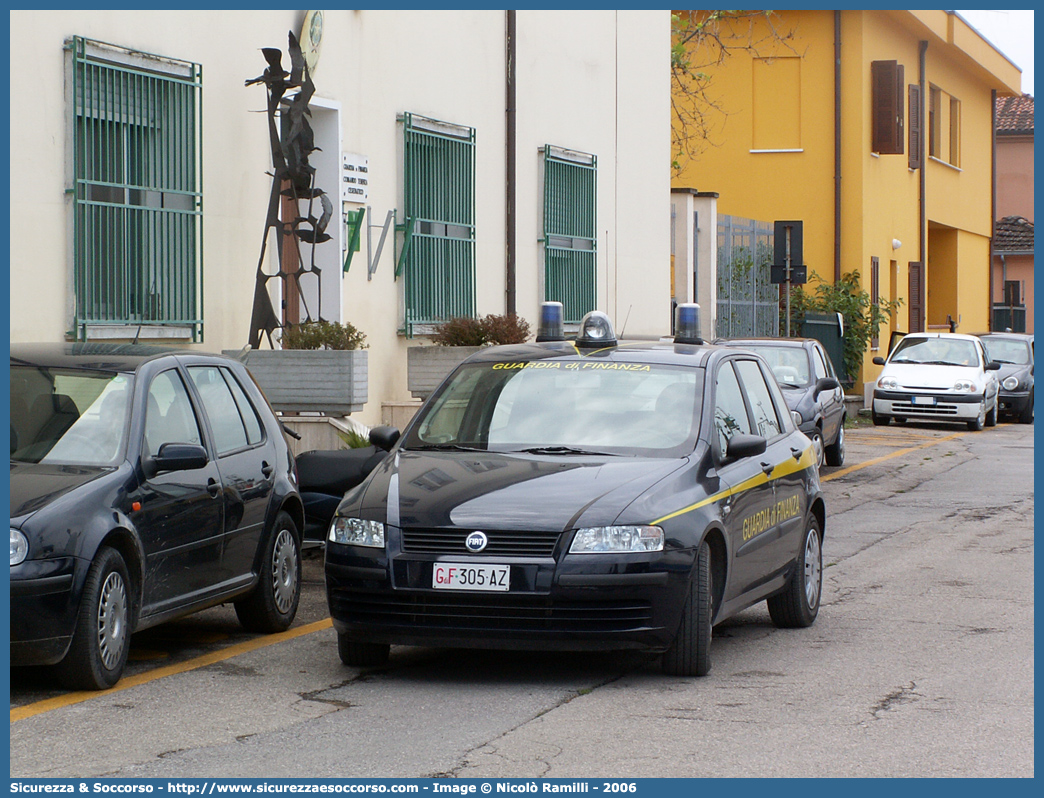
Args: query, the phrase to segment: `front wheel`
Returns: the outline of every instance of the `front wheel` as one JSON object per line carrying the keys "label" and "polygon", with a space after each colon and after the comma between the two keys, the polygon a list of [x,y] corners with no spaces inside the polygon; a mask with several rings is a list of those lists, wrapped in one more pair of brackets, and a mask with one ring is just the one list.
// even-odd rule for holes
{"label": "front wheel", "polygon": [[771,619],[778,628],[804,628],[812,625],[817,617],[821,598],[822,580],[822,535],[819,523],[815,516],[811,516],[807,525],[802,547],[789,580],[783,591],[767,600],[767,604]]}
{"label": "front wheel", "polygon": [[872,409],[872,421],[874,426],[887,426],[890,421],[890,416],[879,414]]}
{"label": "front wheel", "polygon": [[65,657],[56,667],[56,674],[63,685],[71,689],[98,690],[110,688],[120,679],[126,663],[129,649],[131,614],[130,582],[126,565],[122,557],[115,549],[105,547],[100,550],[91,565],[82,594],[71,647]]}
{"label": "front wheel", "polygon": [[695,571],[684,604],[681,622],[677,635],[670,648],[663,654],[662,667],[664,674],[679,676],[704,676],[710,671],[710,647],[712,636],[712,588],[710,562],[710,549],[705,540],[700,546],[697,554]]}
{"label": "front wheel", "polygon": [[843,466],[845,457],[844,431],[845,418],[842,418],[835,441],[825,449],[825,458],[827,465],[835,467]]}
{"label": "front wheel", "polygon": [[978,431],[982,430],[986,422],[986,418],[985,401],[981,404],[978,415],[975,419],[967,422],[968,429],[971,431]]}
{"label": "front wheel", "polygon": [[301,565],[299,536],[295,521],[284,511],[280,511],[264,539],[261,569],[257,585],[246,597],[234,603],[236,614],[243,627],[251,632],[272,633],[285,631],[293,622],[299,603],[301,587]]}
{"label": "front wheel", "polygon": [[994,405],[990,412],[986,415],[985,422],[985,426],[990,427],[994,427],[998,424],[999,404],[999,399]]}
{"label": "front wheel", "polygon": [[813,447],[817,469],[822,469],[825,457],[825,448],[821,430],[817,427],[810,435]]}

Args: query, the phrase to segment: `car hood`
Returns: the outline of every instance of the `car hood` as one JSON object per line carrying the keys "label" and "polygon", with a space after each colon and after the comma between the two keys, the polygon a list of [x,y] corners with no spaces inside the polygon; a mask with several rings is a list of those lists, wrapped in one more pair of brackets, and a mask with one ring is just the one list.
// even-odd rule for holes
{"label": "car hood", "polygon": [[888,363],[882,371],[881,377],[894,377],[900,386],[913,389],[918,388],[943,390],[952,389],[958,380],[971,380],[981,387],[984,381],[982,372],[978,367],[920,364]]}
{"label": "car hood", "polygon": [[10,480],[10,516],[12,524],[24,522],[37,511],[65,495],[112,472],[113,468],[22,463],[12,462]]}
{"label": "car hood", "polygon": [[1008,377],[1014,375],[1021,378],[1028,373],[1030,366],[1026,364],[1014,364],[1000,363],[1000,369],[997,371],[998,379],[1002,381]]}
{"label": "car hood", "polygon": [[612,524],[628,504],[660,480],[683,465],[688,460],[615,457],[546,456],[475,452],[399,452],[376,469],[365,489],[360,509],[365,517],[382,520],[396,527],[469,527],[491,529],[562,531],[580,526]]}

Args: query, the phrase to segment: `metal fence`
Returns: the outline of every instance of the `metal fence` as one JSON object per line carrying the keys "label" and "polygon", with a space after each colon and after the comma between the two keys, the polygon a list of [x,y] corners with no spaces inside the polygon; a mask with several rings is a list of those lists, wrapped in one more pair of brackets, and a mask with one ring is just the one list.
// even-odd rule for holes
{"label": "metal fence", "polygon": [[770,270],[773,254],[773,223],[719,214],[717,230],[717,316],[716,335],[720,337],[779,336],[779,287],[770,281]]}

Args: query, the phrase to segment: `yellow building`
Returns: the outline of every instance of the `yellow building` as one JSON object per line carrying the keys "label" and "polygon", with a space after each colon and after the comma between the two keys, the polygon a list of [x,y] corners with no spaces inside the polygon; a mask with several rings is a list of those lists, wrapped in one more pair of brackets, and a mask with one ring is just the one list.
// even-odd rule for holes
{"label": "yellow building", "polygon": [[[710,79],[704,110],[708,141],[697,153],[680,158],[672,186],[718,192],[718,212],[761,220],[802,220],[804,259],[810,273],[830,281],[857,269],[870,296],[903,302],[891,328],[906,331],[955,328],[963,333],[987,330],[990,317],[989,277],[993,190],[993,96],[1018,95],[1021,71],[955,13],[943,11],[784,11],[721,29],[726,44],[754,43],[752,47],[733,51],[721,64],[704,68]],[[873,380],[879,370],[869,362],[877,350],[867,351],[862,377]],[[675,103],[687,103],[689,95],[674,86]],[[879,348],[887,349],[889,329],[880,330]],[[697,54],[694,63],[710,60]]]}

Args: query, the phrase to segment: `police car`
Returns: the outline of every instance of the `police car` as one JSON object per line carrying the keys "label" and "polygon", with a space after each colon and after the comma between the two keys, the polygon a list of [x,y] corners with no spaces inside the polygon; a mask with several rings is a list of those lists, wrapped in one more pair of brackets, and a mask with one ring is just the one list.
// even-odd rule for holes
{"label": "police car", "polygon": [[487,348],[467,360],[444,381],[401,435],[391,427],[374,428],[370,439],[390,455],[340,503],[328,533],[325,555],[327,597],[342,662],[352,666],[378,666],[388,659],[390,644],[511,649],[578,650],[639,649],[661,653],[665,673],[698,677],[709,671],[712,626],[765,599],[777,627],[807,627],[815,621],[820,604],[825,510],[812,443],[797,428],[766,362],[753,352],[707,345],[699,338],[698,305],[679,306],[674,341],[618,344],[608,317],[597,311],[586,316],[574,341],[562,336],[561,305],[544,306],[537,343]]}

